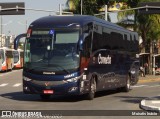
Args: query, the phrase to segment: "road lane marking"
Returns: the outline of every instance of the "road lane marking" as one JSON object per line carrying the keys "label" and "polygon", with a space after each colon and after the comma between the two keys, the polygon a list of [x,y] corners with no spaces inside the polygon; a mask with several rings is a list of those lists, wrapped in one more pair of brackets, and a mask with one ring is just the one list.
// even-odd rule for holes
{"label": "road lane marking", "polygon": [[156,100],[158,101],[152,101],[153,104],[157,104],[160,103],[160,101]]}
{"label": "road lane marking", "polygon": [[136,85],[131,87],[135,88],[146,87],[152,88],[153,87],[160,87],[160,85]]}
{"label": "road lane marking", "polygon": [[148,86],[151,87],[160,87],[160,85],[154,85],[152,86]]}
{"label": "road lane marking", "polygon": [[144,87],[149,85],[138,85],[136,86],[131,86],[134,87]]}
{"label": "road lane marking", "polygon": [[17,87],[21,85],[21,83],[16,83],[18,84],[13,85],[13,87]]}
{"label": "road lane marking", "polygon": [[8,83],[4,83],[0,85],[0,87],[3,87],[8,85]]}

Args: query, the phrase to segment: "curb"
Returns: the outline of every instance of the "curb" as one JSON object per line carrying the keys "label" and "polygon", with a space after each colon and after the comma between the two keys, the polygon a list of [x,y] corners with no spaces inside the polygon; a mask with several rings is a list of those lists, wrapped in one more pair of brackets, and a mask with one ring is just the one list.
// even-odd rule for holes
{"label": "curb", "polygon": [[151,111],[160,113],[160,107],[153,106],[149,105],[146,104],[146,100],[151,98],[147,98],[143,100],[142,100],[140,104],[140,108],[148,111]]}

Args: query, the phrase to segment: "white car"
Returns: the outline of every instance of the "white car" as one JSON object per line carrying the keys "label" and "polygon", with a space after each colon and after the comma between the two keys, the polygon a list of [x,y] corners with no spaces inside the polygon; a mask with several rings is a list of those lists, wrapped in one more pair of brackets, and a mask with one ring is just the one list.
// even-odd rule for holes
{"label": "white car", "polygon": [[155,71],[156,76],[157,75],[160,75],[160,68],[157,68]]}

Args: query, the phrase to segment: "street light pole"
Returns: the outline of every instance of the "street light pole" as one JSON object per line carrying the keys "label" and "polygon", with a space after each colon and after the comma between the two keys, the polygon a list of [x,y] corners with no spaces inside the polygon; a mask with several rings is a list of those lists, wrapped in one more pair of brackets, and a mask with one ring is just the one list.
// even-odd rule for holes
{"label": "street light pole", "polygon": [[83,11],[83,0],[81,0],[81,16],[83,13],[82,14]]}
{"label": "street light pole", "polygon": [[1,25],[0,23],[1,27],[1,45],[0,47],[2,47],[2,35],[3,31],[2,30],[3,29],[2,26],[3,28],[2,22],[3,24],[2,18],[2,14],[1,17]]}
{"label": "street light pole", "polygon": [[105,5],[105,20],[108,21],[108,7],[109,6]]}
{"label": "street light pole", "polygon": [[62,16],[62,4],[59,4],[59,15]]}

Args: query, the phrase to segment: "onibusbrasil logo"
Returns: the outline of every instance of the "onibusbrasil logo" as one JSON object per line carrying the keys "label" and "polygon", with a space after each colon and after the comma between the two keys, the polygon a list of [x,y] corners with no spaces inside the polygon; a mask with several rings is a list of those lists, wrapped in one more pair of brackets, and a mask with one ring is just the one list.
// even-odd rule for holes
{"label": "onibusbrasil logo", "polygon": [[17,118],[15,119],[20,118],[54,118],[55,119],[55,118],[59,119],[62,118],[62,115],[58,114],[46,115],[47,114],[42,115],[42,112],[38,111],[1,111],[1,116],[0,116],[2,119],[5,118],[3,119],[8,118]]}

